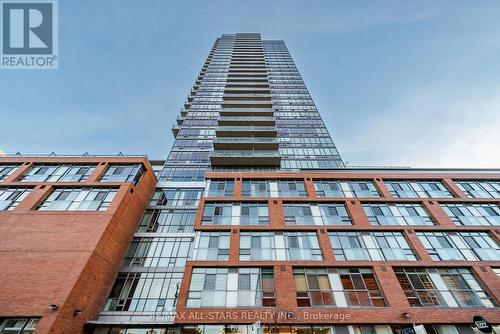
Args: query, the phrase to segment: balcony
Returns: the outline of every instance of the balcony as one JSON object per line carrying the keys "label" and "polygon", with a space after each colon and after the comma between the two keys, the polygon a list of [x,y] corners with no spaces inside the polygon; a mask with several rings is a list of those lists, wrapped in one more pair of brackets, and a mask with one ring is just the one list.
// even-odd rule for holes
{"label": "balcony", "polygon": [[242,149],[247,150],[251,149],[260,150],[277,150],[279,146],[277,138],[269,137],[219,137],[213,139],[214,150],[224,150],[231,149],[235,150]]}
{"label": "balcony", "polygon": [[281,157],[278,151],[272,150],[223,150],[221,151],[216,151],[212,152],[211,157],[210,156],[212,165],[225,165],[229,166],[248,165],[280,165]]}
{"label": "balcony", "polygon": [[175,136],[176,138],[179,132],[180,128],[180,127],[176,125],[173,125],[172,127],[172,131],[175,139]]}
{"label": "balcony", "polygon": [[227,78],[227,82],[268,82],[267,76],[263,77],[253,77],[247,76],[249,77],[229,77]]}
{"label": "balcony", "polygon": [[225,89],[232,88],[238,88],[236,89],[245,88],[264,88],[269,90],[269,83],[246,83],[248,82],[242,83],[234,82],[232,83],[226,83]]}
{"label": "balcony", "polygon": [[270,116],[270,117],[274,116],[274,111],[270,108],[223,108],[220,112],[220,116]]}
{"label": "balcony", "polygon": [[264,90],[263,93],[255,93],[254,91],[238,93],[224,93],[223,98],[225,100],[268,100],[272,99],[270,94],[268,89],[266,94]]}
{"label": "balcony", "polygon": [[263,101],[245,100],[236,100],[234,101],[223,101],[222,106],[224,108],[236,108],[240,107],[259,108],[272,108],[272,103]]}
{"label": "balcony", "polygon": [[230,126],[232,125],[237,126],[249,126],[253,125],[260,126],[275,126],[275,117],[261,117],[255,116],[257,117],[220,117],[218,120],[218,126]]}
{"label": "balcony", "polygon": [[249,137],[276,137],[277,131],[275,127],[269,126],[219,126],[216,130],[217,137],[240,137],[244,136]]}
{"label": "balcony", "polygon": [[264,87],[260,88],[256,88],[248,87],[249,88],[241,87],[228,87],[226,86],[224,93],[224,95],[230,95],[235,94],[233,95],[243,94],[247,94],[251,95],[253,94],[262,95],[262,94],[266,95],[270,95],[270,89]]}

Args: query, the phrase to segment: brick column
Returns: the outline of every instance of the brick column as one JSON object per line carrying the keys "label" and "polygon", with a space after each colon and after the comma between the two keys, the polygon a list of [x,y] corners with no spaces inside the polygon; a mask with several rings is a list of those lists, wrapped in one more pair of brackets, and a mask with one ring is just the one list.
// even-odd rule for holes
{"label": "brick column", "polygon": [[15,182],[21,176],[30,168],[32,167],[33,163],[32,163],[27,162],[17,167],[17,169],[15,169],[13,173],[3,180],[2,183]]}
{"label": "brick column", "polygon": [[367,217],[361,205],[361,202],[357,200],[349,200],[347,201],[346,202],[346,206],[353,222],[353,225],[360,228],[366,228],[370,227],[370,225]]}
{"label": "brick column", "polygon": [[324,262],[333,264],[335,261],[333,250],[330,242],[329,239],[328,231],[325,229],[321,229],[319,230],[318,231],[318,238],[321,250],[324,258]]}
{"label": "brick column", "polygon": [[476,265],[471,268],[476,277],[482,282],[484,287],[489,295],[494,299],[496,303],[500,303],[500,288],[499,279],[495,272],[493,271],[491,267],[487,266]]}
{"label": "brick column", "polygon": [[41,200],[48,196],[52,189],[51,185],[39,185],[32,189],[31,191],[25,199],[18,204],[14,211],[18,212],[21,211],[29,211],[35,209]]}
{"label": "brick column", "polygon": [[390,266],[377,265],[373,267],[373,269],[387,304],[391,307],[391,309],[402,313],[408,311],[410,308],[410,306],[398,280],[395,274]]}
{"label": "brick column", "polygon": [[410,246],[417,256],[421,261],[432,261],[432,259],[425,248],[414,230],[404,230],[403,233],[410,245]]}
{"label": "brick column", "polygon": [[309,198],[317,198],[317,195],[314,186],[314,184],[311,178],[306,178],[305,181],[305,187]]}
{"label": "brick column", "polygon": [[281,200],[273,199],[269,199],[268,204],[269,212],[269,216],[270,226],[277,229],[281,229],[285,227],[286,226],[285,221],[283,207],[283,203]]}
{"label": "brick column", "polygon": [[230,262],[238,262],[239,260],[239,250],[240,236],[239,231],[238,229],[234,229],[232,230],[231,231],[230,240],[229,261]]}
{"label": "brick column", "polygon": [[234,182],[234,197],[237,198],[241,198],[242,186],[242,181],[241,177],[237,177]]}
{"label": "brick column", "polygon": [[456,195],[460,198],[468,199],[466,198],[468,198],[464,192],[451,180],[453,179],[447,178],[443,178],[442,181],[446,188]]}
{"label": "brick column", "polygon": [[422,203],[423,207],[427,210],[434,221],[434,222],[440,226],[447,227],[456,227],[456,226],[446,213],[441,207],[438,203],[437,201],[424,200]]}
{"label": "brick column", "polygon": [[276,265],[274,268],[274,276],[276,295],[277,297],[276,304],[279,310],[295,310],[297,307],[296,300],[295,287],[295,283],[293,279],[293,271],[292,266],[288,265]]}
{"label": "brick column", "polygon": [[392,197],[391,193],[385,185],[382,179],[380,178],[376,178],[372,181],[374,181],[376,187],[383,198],[386,198],[391,199]]}
{"label": "brick column", "polygon": [[102,162],[98,164],[93,172],[88,178],[86,182],[98,182],[98,181],[105,173],[109,165],[107,163],[103,162]]}

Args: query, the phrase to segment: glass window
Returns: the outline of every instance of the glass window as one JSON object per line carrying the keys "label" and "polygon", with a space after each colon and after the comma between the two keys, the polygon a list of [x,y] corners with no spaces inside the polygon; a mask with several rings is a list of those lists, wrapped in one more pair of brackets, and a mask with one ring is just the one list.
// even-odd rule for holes
{"label": "glass window", "polygon": [[316,233],[317,232],[284,232],[285,242],[285,248],[287,252],[287,260],[292,261],[319,261],[323,260],[323,258]]}
{"label": "glass window", "polygon": [[352,225],[350,217],[344,204],[340,203],[284,203],[283,205],[285,217],[285,221],[287,225],[322,225],[331,226]]}
{"label": "glass window", "polygon": [[194,231],[194,226],[197,210],[169,209],[164,210],[158,209],[147,209],[142,218],[139,226],[137,232],[175,233],[192,232]]}
{"label": "glass window", "polygon": [[473,226],[500,226],[500,206],[493,204],[470,204],[460,203],[456,204],[452,203],[443,203],[441,206],[450,218],[456,225]]}
{"label": "glass window", "polygon": [[201,268],[197,267],[193,268],[186,306],[188,308],[211,307],[275,307],[275,296],[273,268]]}
{"label": "glass window", "polygon": [[457,186],[470,198],[500,198],[500,181],[496,180],[460,180],[456,182]]}
{"label": "glass window", "polygon": [[230,234],[229,232],[197,232],[195,243],[195,248],[193,256],[193,260],[198,261],[225,261],[229,260]]}
{"label": "glass window", "polygon": [[406,267],[394,269],[398,280],[411,306],[416,307],[427,307],[431,306],[452,307],[495,307],[493,300],[486,293],[480,284],[472,274],[470,270],[466,268],[413,268]]}
{"label": "glass window", "polygon": [[19,165],[13,164],[1,164],[0,167],[0,181],[4,180],[5,179],[9,176],[16,170]]}
{"label": "glass window", "polygon": [[136,186],[142,176],[146,170],[142,164],[130,164],[120,165],[110,164],[106,172],[102,177],[100,181],[103,182],[131,182]]}
{"label": "glass window", "polygon": [[376,198],[380,197],[379,193],[372,181],[368,180],[314,180],[314,185],[316,193],[318,197],[327,198]]}
{"label": "glass window", "polygon": [[278,197],[307,197],[307,193],[305,187],[304,181],[302,180],[279,180],[277,181],[278,191]]}
{"label": "glass window", "polygon": [[452,198],[453,196],[444,185],[441,181],[415,180],[405,181],[407,180],[386,180],[385,184],[391,193],[393,197],[402,198]]}
{"label": "glass window", "polygon": [[40,318],[7,318],[3,319],[0,319],[0,334],[33,334],[35,331],[39,321],[40,321]]}
{"label": "glass window", "polygon": [[266,197],[290,197],[292,198],[307,197],[307,192],[305,188],[305,184],[303,180],[242,180],[242,196],[245,197],[261,198]]}
{"label": "glass window", "polygon": [[184,268],[187,260],[191,256],[193,239],[192,237],[135,237],[130,245],[124,260],[124,267],[175,267]]}
{"label": "glass window", "polygon": [[330,232],[329,234],[335,257],[337,261],[416,261],[416,257],[406,240],[401,232]]}
{"label": "glass window", "polygon": [[480,261],[500,261],[500,249],[496,241],[485,232],[418,232],[417,234],[424,246],[427,250],[434,261]]}
{"label": "glass window", "polygon": [[148,272],[130,272],[126,273],[119,273],[109,296],[104,307],[104,311],[154,312],[174,311],[179,286],[181,282],[183,273],[159,272],[160,273]]}
{"label": "glass window", "polygon": [[156,188],[149,202],[149,206],[176,207],[198,207],[199,201],[203,192],[203,188]]}
{"label": "glass window", "polygon": [[289,260],[320,261],[323,259],[317,236],[315,232],[260,232],[254,231],[250,232],[240,232],[240,261],[291,261]]}
{"label": "glass window", "polygon": [[32,189],[23,187],[10,187],[8,188],[0,188],[0,211],[5,210],[14,210],[23,199],[30,193]]}
{"label": "glass window", "polygon": [[427,211],[421,204],[417,203],[364,203],[362,205],[365,212],[371,225],[389,226],[408,225],[416,226],[423,225],[429,226],[435,224]]}
{"label": "glass window", "polygon": [[209,180],[209,182],[206,196],[209,197],[233,197],[234,193],[234,180],[219,180],[211,179],[213,180]]}
{"label": "glass window", "polygon": [[250,202],[237,202],[233,203],[229,202],[205,202],[205,207],[203,212],[202,221],[202,225],[268,225],[269,223],[268,203]]}
{"label": "glass window", "polygon": [[41,204],[38,208],[38,210],[62,211],[106,211],[116,194],[118,190],[117,188],[55,188],[52,192]]}
{"label": "glass window", "polygon": [[83,182],[87,180],[90,175],[94,172],[96,165],[85,165],[63,164],[56,165],[50,164],[34,164],[30,169],[19,178],[19,181],[24,182]]}
{"label": "glass window", "polygon": [[294,268],[294,278],[296,290],[297,304],[300,307],[319,307],[323,306],[332,307],[385,307],[385,302],[375,277],[371,269],[365,268]]}

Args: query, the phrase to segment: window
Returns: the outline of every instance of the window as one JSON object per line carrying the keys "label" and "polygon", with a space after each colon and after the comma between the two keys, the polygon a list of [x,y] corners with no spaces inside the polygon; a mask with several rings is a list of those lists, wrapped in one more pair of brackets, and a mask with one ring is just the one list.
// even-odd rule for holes
{"label": "window", "polygon": [[380,196],[373,182],[366,180],[362,181],[354,180],[314,180],[314,186],[318,197],[327,198],[378,198]]}
{"label": "window", "polygon": [[7,164],[3,165],[4,164],[0,165],[0,181],[1,181],[5,179],[9,176],[17,169],[18,165],[14,164]]}
{"label": "window", "polygon": [[287,225],[324,225],[329,226],[352,225],[352,222],[344,204],[340,203],[284,203],[283,208],[284,206],[285,221]]}
{"label": "window", "polygon": [[297,305],[300,307],[319,307],[323,306],[332,307],[385,307],[385,302],[372,270],[367,268],[294,268],[294,277],[297,299]]}
{"label": "window", "polygon": [[180,267],[184,268],[187,260],[192,252],[192,237],[135,237],[130,246],[125,257],[123,266],[128,267]]}
{"label": "window", "polygon": [[6,318],[4,319],[0,319],[0,334],[32,334],[34,333],[39,322],[40,318]]}
{"label": "window", "polygon": [[307,192],[305,188],[305,184],[303,180],[242,180],[242,196],[245,197],[261,198],[266,197],[287,197],[294,198],[307,197]]}
{"label": "window", "polygon": [[309,261],[307,260],[319,261],[323,260],[323,258],[316,233],[317,232],[284,232],[285,240],[285,248],[287,252],[287,260],[292,261]]}
{"label": "window", "polygon": [[465,260],[470,261],[500,261],[500,248],[494,239],[484,232],[418,232],[417,234],[424,246],[427,250],[434,261],[461,261]]}
{"label": "window", "polygon": [[192,271],[191,281],[186,306],[188,308],[211,307],[267,307],[275,306],[275,294],[273,268],[198,268],[194,267]]}
{"label": "window", "polygon": [[209,197],[220,197],[218,198],[227,197],[233,197],[234,193],[234,180],[217,180],[213,179],[208,181],[207,193],[206,196]]}
{"label": "window", "polygon": [[469,197],[474,198],[500,198],[500,181],[496,180],[476,180],[478,181],[470,180],[461,180],[456,182],[457,186]]}
{"label": "window", "polygon": [[200,199],[203,192],[203,188],[157,188],[153,194],[149,202],[149,206],[179,207],[197,207]]}
{"label": "window", "polygon": [[240,232],[240,261],[273,261],[278,259],[285,260],[286,258],[284,248],[284,241],[282,235],[282,246],[280,250],[276,250],[275,236],[273,232],[259,232],[254,231],[250,232]]}
{"label": "window", "polygon": [[109,296],[104,307],[104,311],[152,312],[173,311],[175,307],[176,297],[183,273],[159,272],[160,273],[148,272],[130,272],[128,273],[119,273]]}
{"label": "window", "polygon": [[140,222],[137,232],[175,233],[194,232],[194,225],[196,217],[196,210],[168,209],[169,210],[147,209]]}
{"label": "window", "polygon": [[307,193],[305,187],[304,180],[277,180],[278,192],[278,197],[307,197]]}
{"label": "window", "polygon": [[117,188],[56,188],[42,203],[37,210],[64,211],[106,211],[116,194],[118,190]]}
{"label": "window", "polygon": [[164,182],[168,181],[177,182],[197,182],[195,181],[204,182],[205,178],[206,167],[195,168],[175,167],[169,166],[165,166],[161,173],[159,178],[159,182]]}
{"label": "window", "polygon": [[24,182],[83,182],[87,180],[90,175],[94,172],[96,165],[82,165],[64,164],[56,165],[34,164],[26,173],[19,178],[19,181]]}
{"label": "window", "polygon": [[365,212],[371,225],[389,226],[402,225],[413,225],[417,226],[422,225],[434,225],[434,222],[422,205],[417,203],[364,203],[362,205]]}
{"label": "window", "polygon": [[195,243],[195,249],[193,255],[193,260],[198,261],[229,261],[230,232],[197,232]]}
{"label": "window", "polygon": [[30,193],[31,189],[23,187],[11,187],[7,188],[0,188],[0,210],[14,210],[23,199]]}
{"label": "window", "polygon": [[242,197],[250,197],[263,198],[270,197],[270,184],[268,180],[262,180],[256,179],[258,180],[242,180]]}
{"label": "window", "polygon": [[442,183],[443,182],[437,181],[414,180],[412,181],[398,180],[392,181],[385,181],[385,184],[391,193],[393,197],[402,198],[452,198],[453,196]]}
{"label": "window", "polygon": [[329,234],[335,257],[337,261],[415,261],[416,257],[412,251],[409,245],[401,232],[330,232]]}
{"label": "window", "polygon": [[131,182],[136,186],[142,175],[144,174],[145,170],[144,166],[141,164],[120,165],[110,164],[106,172],[102,177],[100,181],[103,182]]}
{"label": "window", "polygon": [[250,202],[233,203],[229,202],[206,202],[203,214],[202,221],[202,225],[268,225],[269,223],[268,203]]}
{"label": "window", "polygon": [[485,292],[481,285],[467,268],[406,268],[395,268],[394,270],[398,280],[411,306],[416,307],[433,307],[437,306],[452,307],[495,307],[493,301]]}
{"label": "window", "polygon": [[316,261],[321,261],[323,259],[317,236],[315,232],[261,232],[254,231],[250,232],[240,232],[240,261],[288,261],[293,260]]}
{"label": "window", "polygon": [[456,225],[473,226],[500,226],[500,207],[495,204],[458,204],[449,203],[445,204],[441,204],[441,206],[450,218]]}

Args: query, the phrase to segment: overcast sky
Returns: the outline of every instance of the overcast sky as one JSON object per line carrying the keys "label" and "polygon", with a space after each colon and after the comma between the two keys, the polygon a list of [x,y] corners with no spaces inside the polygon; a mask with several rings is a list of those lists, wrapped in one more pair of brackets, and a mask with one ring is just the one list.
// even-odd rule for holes
{"label": "overcast sky", "polygon": [[91,0],[81,1],[59,0],[59,69],[54,71],[0,71],[0,150],[10,153],[105,153],[146,154],[153,159],[164,159],[173,142],[171,127],[216,37],[223,33],[246,32],[261,32],[264,39],[284,39],[343,158],[351,165],[401,165],[419,167],[500,167],[500,1],[239,1]]}

